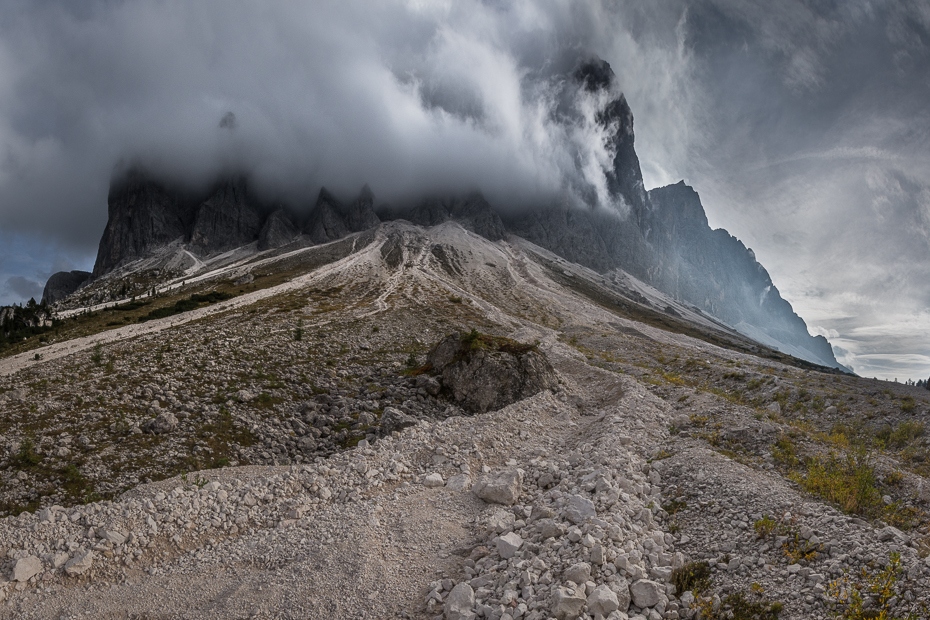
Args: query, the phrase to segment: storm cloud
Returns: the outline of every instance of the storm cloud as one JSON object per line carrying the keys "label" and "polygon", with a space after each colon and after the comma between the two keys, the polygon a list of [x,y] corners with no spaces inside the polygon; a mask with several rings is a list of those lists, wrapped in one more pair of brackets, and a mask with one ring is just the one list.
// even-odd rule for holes
{"label": "storm cloud", "polygon": [[9,0],[0,6],[0,240],[0,304],[18,300],[10,278],[39,282],[57,262],[88,269],[106,220],[106,195],[112,171],[136,160],[191,184],[203,183],[222,169],[247,169],[259,187],[293,203],[312,201],[321,185],[349,195],[368,182],[380,200],[403,201],[415,193],[480,189],[498,206],[525,209],[570,185],[575,174],[596,186],[600,153],[596,127],[581,121],[568,126],[552,118],[564,75],[583,55],[594,54],[609,61],[635,116],[636,144],[648,188],[685,180],[700,192],[712,225],[726,228],[749,245],[814,333],[823,333],[841,347],[841,360],[867,376],[914,378],[930,375],[930,273],[930,111],[930,9],[920,1],[780,2],[721,0],[645,2],[571,1],[341,1],[293,2],[84,0],[52,1]]}

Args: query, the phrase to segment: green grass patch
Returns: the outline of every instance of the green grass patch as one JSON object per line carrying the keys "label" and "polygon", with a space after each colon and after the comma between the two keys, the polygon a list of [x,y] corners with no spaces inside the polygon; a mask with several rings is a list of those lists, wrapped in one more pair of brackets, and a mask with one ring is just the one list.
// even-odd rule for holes
{"label": "green grass patch", "polygon": [[225,292],[213,291],[205,294],[193,294],[188,298],[176,301],[174,305],[155,309],[145,315],[139,317],[138,322],[141,323],[151,320],[160,319],[190,311],[206,305],[209,305],[230,299],[235,295]]}

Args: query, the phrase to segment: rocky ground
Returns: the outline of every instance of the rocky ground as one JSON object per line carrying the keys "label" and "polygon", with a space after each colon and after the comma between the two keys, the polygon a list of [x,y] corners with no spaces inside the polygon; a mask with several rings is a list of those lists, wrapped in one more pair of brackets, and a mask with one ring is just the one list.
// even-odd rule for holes
{"label": "rocky ground", "polygon": [[[560,286],[517,249],[436,229],[430,236],[399,225],[402,237],[379,236],[371,245],[279,292],[140,335],[74,344],[74,353],[23,365],[0,380],[0,497],[8,516],[0,520],[0,617],[98,617],[595,618],[825,618],[846,608],[834,604],[856,584],[894,575],[891,601],[867,595],[866,604],[924,617],[930,586],[926,517],[927,393],[914,387],[804,370],[631,320]],[[556,381],[529,398],[479,414],[444,383],[451,375],[424,366],[429,348],[453,330],[466,335],[472,328],[527,343],[553,365]],[[853,479],[859,494],[842,493]]]}

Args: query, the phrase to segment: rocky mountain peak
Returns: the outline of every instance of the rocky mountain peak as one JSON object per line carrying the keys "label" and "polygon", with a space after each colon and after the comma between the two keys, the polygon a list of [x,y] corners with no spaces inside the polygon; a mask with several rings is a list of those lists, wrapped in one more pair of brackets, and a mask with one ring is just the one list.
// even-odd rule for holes
{"label": "rocky mountain peak", "polygon": [[575,70],[574,77],[576,81],[580,82],[587,91],[591,92],[595,92],[603,90],[609,90],[613,84],[615,79],[615,75],[608,62],[596,57],[592,57],[585,61]]}
{"label": "rocky mountain peak", "polygon": [[256,239],[262,228],[263,219],[257,199],[249,193],[246,178],[240,174],[234,174],[217,183],[209,197],[198,207],[190,237],[190,246],[199,254],[208,255],[236,248],[249,243]]}
{"label": "rocky mountain peak", "polygon": [[140,257],[179,238],[185,238],[192,218],[188,206],[184,203],[180,192],[159,181],[141,168],[135,167],[114,179],[108,197],[108,221],[100,242],[97,258],[93,272],[95,277],[108,272],[123,263]]}

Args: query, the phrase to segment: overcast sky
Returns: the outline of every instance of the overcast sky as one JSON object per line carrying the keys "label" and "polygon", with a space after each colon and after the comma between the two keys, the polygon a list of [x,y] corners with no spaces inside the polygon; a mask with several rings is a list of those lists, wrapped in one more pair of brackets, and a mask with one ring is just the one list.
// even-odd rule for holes
{"label": "overcast sky", "polygon": [[[864,376],[922,379],[930,376],[930,8],[926,0],[636,1],[384,1],[338,0],[245,2],[238,0],[5,0],[0,6],[0,305],[39,296],[46,277],[57,269],[91,269],[106,217],[106,194],[112,170],[136,159],[194,184],[230,165],[247,166],[261,187],[281,189],[285,201],[311,201],[321,184],[347,194],[369,182],[379,199],[401,200],[412,191],[481,189],[498,204],[525,205],[558,188],[579,157],[597,160],[596,135],[583,131],[568,134],[547,115],[558,92],[556,76],[581,53],[594,53],[610,62],[635,114],[636,145],[648,189],[683,179],[700,193],[712,226],[726,228],[750,247],[814,334],[828,335],[840,360]],[[229,111],[236,121],[220,123]]]}

